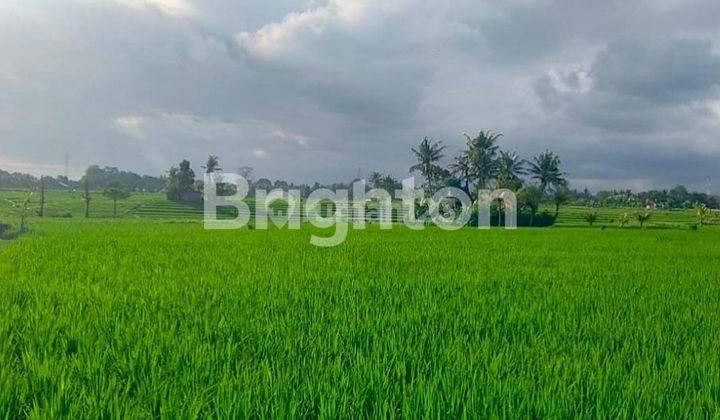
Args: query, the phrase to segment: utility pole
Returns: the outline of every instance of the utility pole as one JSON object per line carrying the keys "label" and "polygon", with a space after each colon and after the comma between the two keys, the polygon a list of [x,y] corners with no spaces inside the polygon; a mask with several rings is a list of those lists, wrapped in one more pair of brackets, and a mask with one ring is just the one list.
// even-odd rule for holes
{"label": "utility pole", "polygon": [[38,213],[39,217],[44,217],[45,195],[45,179],[44,175],[40,175],[41,191],[39,212]]}
{"label": "utility pole", "polygon": [[69,154],[66,150],[64,164],[64,175],[66,182],[69,180],[68,175],[69,158]]}

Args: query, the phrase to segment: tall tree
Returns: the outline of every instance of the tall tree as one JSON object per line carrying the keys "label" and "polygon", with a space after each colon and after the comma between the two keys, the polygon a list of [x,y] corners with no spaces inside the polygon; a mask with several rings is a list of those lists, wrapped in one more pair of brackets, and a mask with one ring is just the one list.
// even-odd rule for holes
{"label": "tall tree", "polygon": [[89,189],[89,182],[86,176],[83,185],[84,183],[84,192],[82,196],[85,202],[85,218],[89,218],[90,216],[90,205],[91,197]]}
{"label": "tall tree", "polygon": [[113,201],[113,215],[117,217],[117,201],[126,199],[131,195],[121,183],[114,182],[109,184],[103,192],[103,195]]}
{"label": "tall tree", "polygon": [[469,187],[471,182],[473,178],[472,173],[472,169],[467,154],[464,153],[457,157],[456,157],[454,162],[449,165],[451,172],[457,176],[459,180],[463,183],[465,192],[470,193]]}
{"label": "tall tree", "polygon": [[375,188],[379,188],[382,181],[383,176],[380,172],[374,171],[369,175],[369,179],[368,180],[371,187]]}
{"label": "tall tree", "polygon": [[530,221],[530,226],[533,226],[534,219],[537,212],[538,211],[543,194],[540,188],[533,185],[528,187],[521,189],[518,194],[518,200],[519,204],[526,207],[530,210],[531,214]]}
{"label": "tall tree", "polygon": [[557,155],[550,151],[548,149],[532,159],[534,160],[530,164],[530,171],[531,177],[540,183],[540,189],[544,194],[549,187],[556,188],[567,184],[564,174],[560,169],[561,161]]}
{"label": "tall tree", "polygon": [[205,170],[205,173],[214,173],[220,171],[222,171],[222,168],[220,168],[218,156],[210,154],[208,157],[205,164],[201,167]]}
{"label": "tall tree", "polygon": [[195,180],[195,174],[190,166],[190,162],[184,159],[179,165],[179,167],[171,167],[168,173],[166,192],[167,198],[172,201],[180,201],[185,193],[193,191],[193,188]]}
{"label": "tall tree", "polygon": [[571,198],[572,194],[568,188],[564,185],[555,189],[553,194],[552,199],[556,207],[555,215],[555,219],[557,219],[561,205],[566,204]]}
{"label": "tall tree", "polygon": [[497,174],[497,156],[498,148],[497,141],[503,135],[498,133],[494,133],[490,131],[481,131],[474,137],[470,137],[466,132],[464,135],[467,141],[467,149],[466,154],[477,189],[484,189],[488,187]]}
{"label": "tall tree", "polygon": [[522,181],[520,176],[528,174],[525,168],[525,161],[521,159],[516,152],[501,151],[497,163],[497,188],[506,188],[515,191],[519,190],[522,186]]}
{"label": "tall tree", "polygon": [[445,156],[443,153],[446,147],[440,142],[434,142],[426,136],[417,147],[411,149],[417,159],[418,163],[410,168],[410,173],[417,171],[425,178],[428,188],[432,191],[442,168],[436,163]]}
{"label": "tall tree", "polygon": [[39,217],[43,217],[44,215],[45,199],[45,178],[42,174],[40,177],[41,190],[40,205],[38,213]]}

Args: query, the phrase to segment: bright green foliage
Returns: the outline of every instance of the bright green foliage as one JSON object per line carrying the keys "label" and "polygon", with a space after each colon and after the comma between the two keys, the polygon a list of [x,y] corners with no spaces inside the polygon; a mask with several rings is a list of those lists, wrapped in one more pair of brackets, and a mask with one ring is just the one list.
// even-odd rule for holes
{"label": "bright green foliage", "polygon": [[639,223],[641,228],[642,228],[647,221],[651,219],[651,213],[647,212],[639,212],[635,215]]}
{"label": "bright green foliage", "polygon": [[200,224],[120,220],[70,220],[32,219],[31,233],[3,247],[0,261],[0,417],[142,418],[155,417],[386,417],[477,418],[492,417],[717,417],[720,413],[720,271],[720,230],[705,230],[533,229],[447,232],[431,228],[417,232],[404,229],[351,231],[347,243],[332,249],[310,247],[309,230],[203,231]]}
{"label": "bright green foliage", "polygon": [[598,217],[598,213],[593,211],[591,211],[585,214],[585,221],[592,227],[595,222],[596,222]]}

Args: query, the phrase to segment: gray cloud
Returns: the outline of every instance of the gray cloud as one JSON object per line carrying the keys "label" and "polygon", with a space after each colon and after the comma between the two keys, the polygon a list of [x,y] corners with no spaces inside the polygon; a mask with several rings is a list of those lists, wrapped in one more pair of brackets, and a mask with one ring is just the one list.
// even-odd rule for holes
{"label": "gray cloud", "polygon": [[428,0],[231,1],[227,0],[65,0],[29,2],[10,0],[0,5],[0,162],[44,172],[58,167],[67,149],[77,173],[91,163],[115,165],[155,174],[184,157],[197,162],[209,153],[221,154],[225,168],[251,164],[261,176],[307,181],[329,181],[354,178],[358,167],[404,175],[411,162],[409,147],[424,135],[444,140],[454,152],[464,144],[460,132],[488,129],[504,132],[503,145],[526,156],[549,147],[559,152],[577,186],[662,185],[681,181],[700,188],[706,178],[720,175],[712,163],[720,156],[716,134],[720,125],[719,4],[709,0],[689,2],[623,1],[456,1],[444,4]]}

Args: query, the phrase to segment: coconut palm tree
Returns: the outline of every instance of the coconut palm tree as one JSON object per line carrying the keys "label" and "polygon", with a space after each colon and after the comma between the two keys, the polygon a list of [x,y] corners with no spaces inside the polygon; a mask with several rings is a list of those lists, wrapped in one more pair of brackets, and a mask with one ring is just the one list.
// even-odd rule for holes
{"label": "coconut palm tree", "polygon": [[639,223],[641,228],[643,227],[646,222],[650,219],[651,215],[651,213],[647,212],[643,213],[641,212],[636,214],[636,217]]}
{"label": "coconut palm tree", "polygon": [[202,166],[206,173],[213,173],[218,171],[222,171],[222,168],[219,167],[219,158],[215,155],[209,155],[207,159],[206,164]]}
{"label": "coconut palm tree", "polygon": [[469,157],[464,153],[454,159],[456,160],[451,164],[449,166],[450,171],[457,176],[459,180],[463,183],[465,191],[469,194],[469,185],[473,178],[472,175],[472,168],[469,162]]}
{"label": "coconut palm tree", "polygon": [[382,183],[383,175],[376,171],[370,174],[368,179],[369,183],[372,188],[379,188],[381,183]]}
{"label": "coconut palm tree", "polygon": [[412,173],[417,171],[425,178],[428,188],[432,190],[441,168],[435,163],[444,157],[443,153],[446,147],[440,142],[434,142],[426,136],[417,147],[411,149],[418,161],[417,164],[410,167],[409,172]]}
{"label": "coconut palm tree", "polygon": [[547,150],[533,158],[533,162],[530,162],[530,166],[529,170],[531,177],[539,182],[541,191],[545,193],[548,187],[555,188],[568,184],[560,168],[561,162],[558,156],[549,150]]}
{"label": "coconut palm tree", "polygon": [[497,175],[497,154],[498,148],[497,141],[503,135],[487,131],[481,131],[474,137],[470,137],[467,133],[463,133],[467,141],[467,151],[465,152],[471,169],[471,173],[476,182],[477,189],[485,189],[489,184]]}
{"label": "coconut palm tree", "polygon": [[500,155],[497,161],[497,187],[502,188],[506,188],[517,191],[522,185],[522,181],[519,175],[526,175],[525,163],[516,152],[500,151]]}

